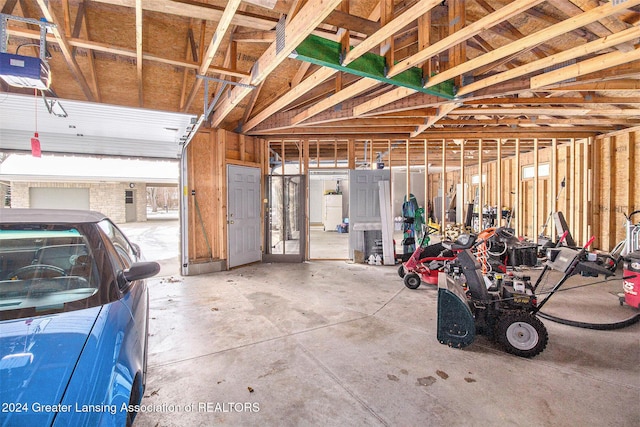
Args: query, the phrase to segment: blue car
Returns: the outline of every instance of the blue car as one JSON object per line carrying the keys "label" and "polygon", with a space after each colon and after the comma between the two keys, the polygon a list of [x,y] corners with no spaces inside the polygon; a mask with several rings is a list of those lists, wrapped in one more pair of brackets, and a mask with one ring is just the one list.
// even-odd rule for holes
{"label": "blue car", "polygon": [[140,408],[145,385],[148,327],[148,291],[145,279],[157,274],[160,268],[156,262],[142,262],[139,247],[129,242],[123,233],[105,216],[96,212],[66,210],[0,209],[0,403],[0,426],[130,426]]}

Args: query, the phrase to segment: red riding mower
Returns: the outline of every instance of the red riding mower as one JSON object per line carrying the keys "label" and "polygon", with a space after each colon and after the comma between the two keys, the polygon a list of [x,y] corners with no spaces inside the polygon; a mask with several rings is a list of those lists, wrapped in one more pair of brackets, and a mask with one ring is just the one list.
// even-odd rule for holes
{"label": "red riding mower", "polygon": [[[398,274],[404,281],[405,286],[411,289],[417,289],[422,282],[433,285],[438,285],[438,274],[443,268],[446,263],[455,259],[457,253],[464,249],[471,248],[476,241],[476,234],[461,234],[455,242],[439,243],[429,245],[429,235],[438,230],[429,226],[420,243],[407,261],[400,265],[398,269]],[[448,243],[450,247],[444,247]]]}
{"label": "red riding mower", "polygon": [[[533,357],[543,351],[548,341],[548,334],[544,325],[537,317],[538,312],[555,292],[572,276],[576,274],[610,277],[613,272],[587,259],[586,248],[591,242],[584,248],[578,249],[558,246],[547,250],[547,259],[544,269],[535,284],[531,284],[530,277],[521,274],[505,275],[499,274],[483,275],[481,266],[469,249],[460,252],[456,260],[450,266],[450,275],[440,274],[438,301],[437,338],[440,343],[453,347],[462,348],[471,344],[475,339],[476,334],[482,334],[497,342],[507,352],[523,357]],[[550,269],[564,273],[563,277],[547,294],[540,302],[535,292],[543,277]]]}
{"label": "red riding mower", "polygon": [[492,227],[484,230],[477,235],[473,234],[460,234],[455,242],[446,240],[441,243],[429,245],[429,235],[436,229],[430,229],[409,259],[398,268],[398,273],[409,289],[417,289],[422,282],[433,285],[438,285],[438,273],[444,270],[448,263],[454,260],[459,252],[467,249],[474,248],[475,255],[480,264],[483,273],[496,272],[506,272],[506,265],[517,266],[535,266],[537,261],[535,244],[520,241],[514,237],[512,229],[503,227],[497,228]]}

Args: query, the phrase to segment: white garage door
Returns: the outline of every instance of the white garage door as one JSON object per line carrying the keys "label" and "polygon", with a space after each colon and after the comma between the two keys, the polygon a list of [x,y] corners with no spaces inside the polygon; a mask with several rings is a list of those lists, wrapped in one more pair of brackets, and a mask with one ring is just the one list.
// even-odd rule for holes
{"label": "white garage door", "polygon": [[30,208],[37,208],[62,209],[89,209],[90,205],[89,188],[30,188]]}

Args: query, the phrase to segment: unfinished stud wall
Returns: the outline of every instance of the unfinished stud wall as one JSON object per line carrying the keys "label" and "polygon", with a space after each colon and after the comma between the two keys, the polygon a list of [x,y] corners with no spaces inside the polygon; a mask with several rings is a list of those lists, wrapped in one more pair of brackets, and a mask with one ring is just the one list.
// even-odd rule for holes
{"label": "unfinished stud wall", "polygon": [[[578,245],[584,245],[592,236],[596,238],[590,248],[609,251],[625,236],[624,215],[640,209],[640,193],[634,187],[640,180],[640,130],[636,129],[629,131],[622,131],[595,139],[576,139],[565,142],[546,141],[545,147],[533,152],[521,154],[518,160],[514,157],[503,158],[500,163],[500,181],[498,181],[498,165],[496,161],[484,163],[482,169],[486,179],[483,205],[497,206],[499,196],[502,207],[512,208],[514,217],[510,226],[516,229],[517,234],[535,240],[542,231],[551,212],[559,211],[564,214],[571,234]],[[464,181],[470,185],[469,201],[473,200],[477,184],[471,184],[473,175],[478,175],[478,163],[472,165],[466,164],[464,170]],[[429,190],[433,196],[442,188],[441,174],[429,174]],[[535,170],[535,165],[548,168],[548,174],[539,173],[538,177],[522,178],[523,169]],[[446,173],[445,188],[461,181],[458,170]],[[554,235],[555,229],[552,220],[544,231],[544,235]],[[636,223],[640,220],[640,214],[633,218]]]}
{"label": "unfinished stud wall", "polygon": [[[636,210],[640,210],[640,193],[636,187],[640,181],[640,129],[629,132],[619,132],[595,140],[595,149],[594,164],[596,172],[594,179],[595,194],[593,206],[593,229],[597,236],[596,246],[609,250],[625,237],[624,214],[629,214]],[[635,223],[640,222],[640,213],[633,218]]]}
{"label": "unfinished stud wall", "polygon": [[263,168],[263,144],[261,140],[222,130],[209,130],[199,132],[190,143],[187,150],[188,174],[188,203],[189,262],[196,263],[227,259],[227,182],[226,165],[233,164]]}

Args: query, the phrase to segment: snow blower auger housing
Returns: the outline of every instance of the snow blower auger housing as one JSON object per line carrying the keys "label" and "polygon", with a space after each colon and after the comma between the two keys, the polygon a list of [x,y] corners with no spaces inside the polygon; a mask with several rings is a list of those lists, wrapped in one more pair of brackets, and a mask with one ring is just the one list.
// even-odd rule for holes
{"label": "snow blower auger housing", "polygon": [[[523,357],[532,357],[542,352],[548,343],[548,333],[543,323],[536,315],[539,310],[571,275],[580,274],[592,276],[602,274],[606,276],[613,275],[610,271],[590,261],[586,261],[585,250],[566,248],[549,248],[549,259],[535,285],[531,284],[530,277],[523,275],[509,275],[495,274],[491,276],[481,274],[481,267],[469,249],[459,253],[456,262],[463,274],[456,277],[440,274],[439,280],[437,317],[437,338],[440,343],[457,348],[463,348],[474,342],[476,335],[485,335],[500,345],[506,352]],[[542,301],[538,301],[535,291],[545,273],[552,269],[565,274]]]}

